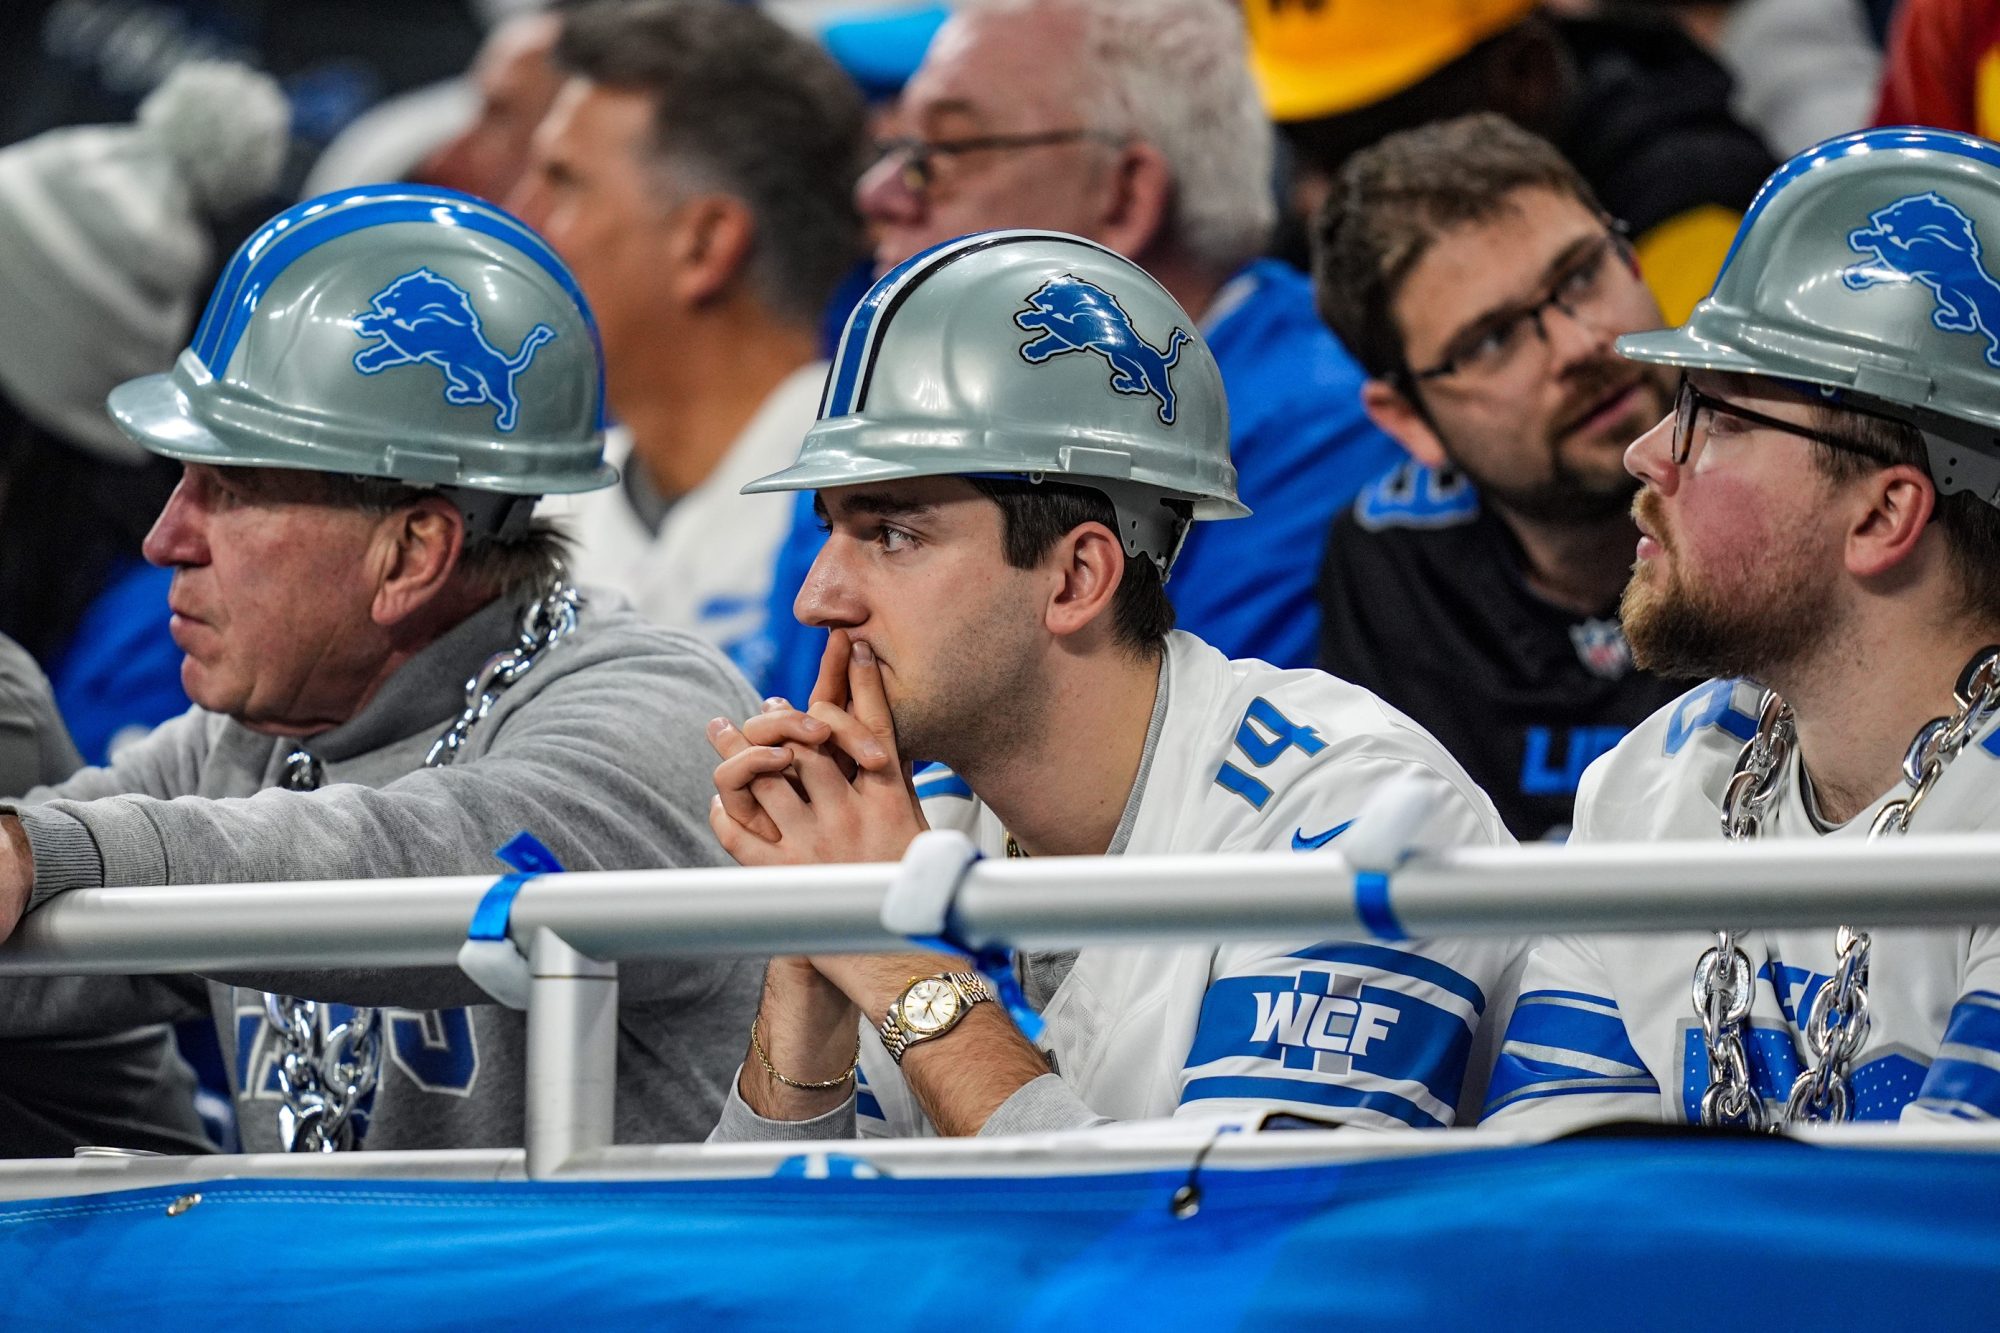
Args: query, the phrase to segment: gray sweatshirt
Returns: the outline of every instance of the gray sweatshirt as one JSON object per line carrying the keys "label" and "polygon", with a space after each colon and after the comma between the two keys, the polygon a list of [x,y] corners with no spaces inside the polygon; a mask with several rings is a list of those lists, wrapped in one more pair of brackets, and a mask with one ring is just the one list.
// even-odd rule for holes
{"label": "gray sweatshirt", "polygon": [[[38,1035],[0,1040],[0,1156],[65,1156],[82,1143],[104,1143],[169,1152],[200,1152],[209,1145],[193,1106],[194,1078],[179,1056],[171,1028],[153,1016],[183,1008],[201,984],[188,979],[110,977],[22,983],[56,1006]],[[10,639],[0,636],[0,792],[15,793],[68,778],[84,764],[57,712],[50,685],[30,655]],[[71,1030],[61,1020],[60,1013],[93,1015],[88,1027]],[[106,1031],[105,1018],[122,1013],[134,1015],[131,1026]]]}
{"label": "gray sweatshirt", "polygon": [[[525,828],[574,871],[725,864],[706,824],[713,758],[703,733],[709,718],[754,713],[756,696],[718,651],[692,636],[647,625],[625,608],[600,600],[585,607],[578,631],[546,654],[474,728],[452,767],[422,769],[423,754],[463,705],[465,680],[515,638],[516,606],[495,604],[469,618],[400,669],[354,719],[306,742],[325,767],[325,786],[311,793],[275,789],[293,741],[255,734],[224,716],[193,709],[103,767],[32,792],[15,806],[35,854],[35,906],[69,888],[504,873],[492,852]],[[386,1008],[387,1057],[365,1137],[371,1149],[513,1146],[523,1143],[525,1016],[493,1004],[456,969],[353,970],[224,978],[209,988],[247,1151],[277,1148],[274,1051],[255,989]],[[671,960],[622,967],[616,1138],[623,1142],[698,1139],[714,1124],[759,993],[762,960]],[[48,1033],[51,1024],[106,1032],[128,1024],[161,989],[140,987],[109,999],[101,1025],[82,1020],[46,988],[8,983],[0,1038]]]}

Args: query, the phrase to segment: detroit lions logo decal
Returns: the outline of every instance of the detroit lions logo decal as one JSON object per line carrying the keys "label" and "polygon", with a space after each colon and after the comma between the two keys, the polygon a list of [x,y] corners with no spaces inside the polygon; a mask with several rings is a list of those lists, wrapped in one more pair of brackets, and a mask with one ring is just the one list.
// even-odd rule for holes
{"label": "detroit lions logo decal", "polygon": [[437,367],[444,375],[444,398],[454,405],[492,404],[496,429],[511,432],[517,423],[519,405],[515,380],[531,364],[539,348],[557,336],[550,326],[538,323],[525,337],[518,351],[510,358],[496,348],[483,331],[481,320],[467,291],[425,267],[395,279],[371,299],[371,308],[356,315],[353,326],[360,337],[382,339],[356,353],[352,362],[359,373],[371,376],[396,367],[424,363]]}
{"label": "detroit lions logo decal", "polygon": [[1110,387],[1119,394],[1151,396],[1157,400],[1161,424],[1172,425],[1176,417],[1176,399],[1170,376],[1190,335],[1180,327],[1173,328],[1167,350],[1154,349],[1138,332],[1114,295],[1091,283],[1068,274],[1048,281],[1029,297],[1027,307],[1013,317],[1019,328],[1039,335],[1019,348],[1023,360],[1037,365],[1070,352],[1096,353],[1112,370]]}
{"label": "detroit lions logo decal", "polygon": [[2000,368],[2000,283],[1983,268],[1982,247],[1971,218],[1938,194],[1930,192],[1901,198],[1870,215],[1870,225],[1848,234],[1849,247],[1873,260],[1841,271],[1842,280],[1847,289],[1858,291],[1885,284],[1918,282],[1928,289],[1937,301],[1932,323],[1942,331],[1980,334],[1987,340],[1986,363]]}

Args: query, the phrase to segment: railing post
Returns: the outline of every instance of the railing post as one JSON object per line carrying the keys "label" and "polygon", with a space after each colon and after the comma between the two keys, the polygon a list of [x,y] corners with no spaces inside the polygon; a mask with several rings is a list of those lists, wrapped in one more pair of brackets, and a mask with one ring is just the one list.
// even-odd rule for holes
{"label": "railing post", "polygon": [[529,959],[532,978],[526,1076],[526,1168],[529,1178],[548,1178],[576,1155],[611,1145],[615,1091],[618,995],[617,964],[600,962],[576,951],[545,926],[534,931]]}

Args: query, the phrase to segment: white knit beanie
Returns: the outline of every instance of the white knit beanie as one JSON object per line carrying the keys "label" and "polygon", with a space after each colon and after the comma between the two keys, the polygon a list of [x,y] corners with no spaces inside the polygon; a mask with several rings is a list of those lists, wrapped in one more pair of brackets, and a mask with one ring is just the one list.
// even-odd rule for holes
{"label": "white knit beanie", "polygon": [[289,139],[289,107],[275,80],[241,65],[203,62],[182,66],[144,101],[134,124],[58,129],[0,150],[0,389],[30,418],[63,439],[100,457],[137,462],[146,454],[113,425],[103,404],[110,390],[127,379],[168,370],[189,337],[197,286],[209,274],[213,253],[206,219],[242,207],[275,188]]}

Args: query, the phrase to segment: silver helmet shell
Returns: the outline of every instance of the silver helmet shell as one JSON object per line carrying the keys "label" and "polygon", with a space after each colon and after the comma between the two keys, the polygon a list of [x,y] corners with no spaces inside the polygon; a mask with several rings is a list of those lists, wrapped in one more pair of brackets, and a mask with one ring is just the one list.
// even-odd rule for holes
{"label": "silver helmet shell", "polygon": [[1227,406],[1219,368],[1195,324],[1160,284],[1128,259],[1088,240],[1062,233],[1016,230],[972,234],[922,252],[879,279],[852,314],[833,362],[818,417],[793,466],[745,486],[746,493],[840,487],[875,481],[934,476],[1003,476],[1058,481],[1098,489],[1115,505],[1127,551],[1170,568],[1187,521],[1161,501],[1176,501],[1196,519],[1244,517],[1230,457]]}
{"label": "silver helmet shell", "polygon": [[376,186],[345,190],[298,205],[273,219],[244,243],[222,275],[189,347],[170,372],[127,381],[107,401],[117,425],[151,451],[185,462],[308,469],[518,496],[591,490],[616,480],[616,471],[603,462],[603,362],[595,323],[573,276],[536,234],[509,214],[472,196],[426,186]]}

